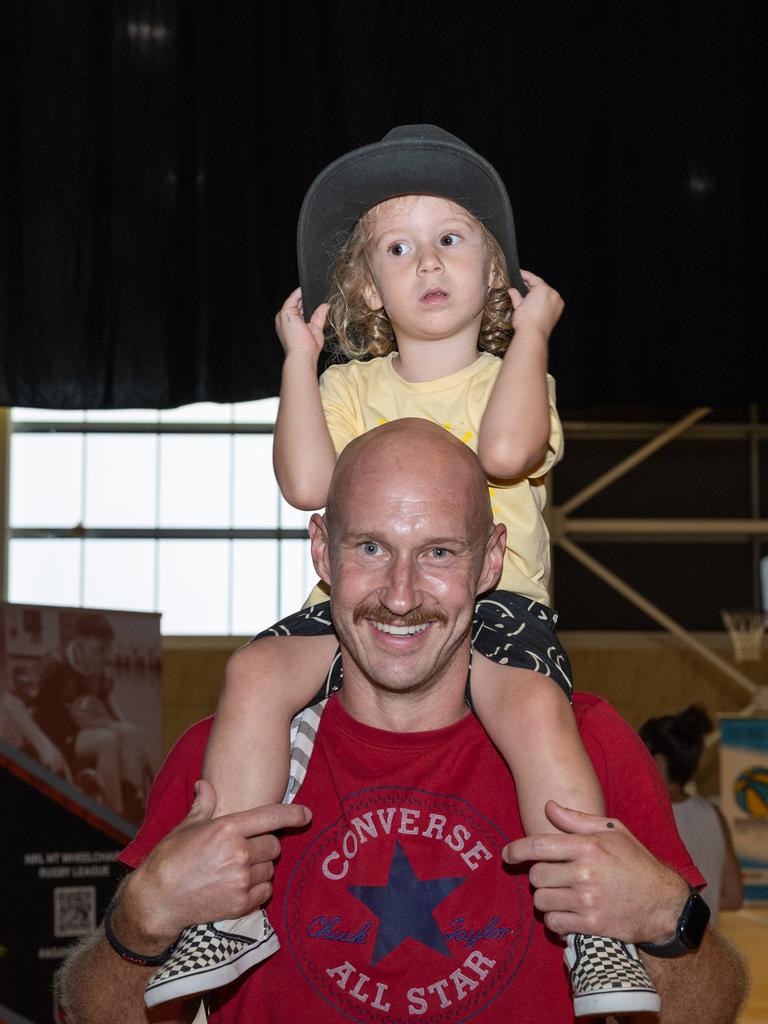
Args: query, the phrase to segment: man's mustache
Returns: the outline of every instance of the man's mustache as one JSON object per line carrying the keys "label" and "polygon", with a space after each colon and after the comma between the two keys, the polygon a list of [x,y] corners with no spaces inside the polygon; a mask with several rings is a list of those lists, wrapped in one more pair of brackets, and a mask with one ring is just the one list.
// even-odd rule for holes
{"label": "man's mustache", "polygon": [[366,619],[375,621],[386,625],[415,626],[430,623],[435,623],[446,626],[448,621],[446,613],[440,609],[429,610],[422,608],[416,608],[402,615],[397,615],[380,603],[365,603],[358,606],[353,613],[353,622],[357,624]]}

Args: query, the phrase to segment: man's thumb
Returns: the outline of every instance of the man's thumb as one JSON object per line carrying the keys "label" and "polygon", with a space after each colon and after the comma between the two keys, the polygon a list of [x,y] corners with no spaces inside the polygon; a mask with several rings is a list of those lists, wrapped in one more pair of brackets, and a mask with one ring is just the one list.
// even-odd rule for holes
{"label": "man's thumb", "polygon": [[548,800],[545,806],[546,815],[550,822],[561,832],[575,834],[587,834],[606,831],[617,827],[618,823],[614,820],[601,815],[595,815],[562,806],[553,800]]}
{"label": "man's thumb", "polygon": [[191,806],[187,816],[187,820],[193,822],[202,822],[212,819],[216,806],[216,793],[211,784],[203,779],[199,779],[195,784],[195,798]]}

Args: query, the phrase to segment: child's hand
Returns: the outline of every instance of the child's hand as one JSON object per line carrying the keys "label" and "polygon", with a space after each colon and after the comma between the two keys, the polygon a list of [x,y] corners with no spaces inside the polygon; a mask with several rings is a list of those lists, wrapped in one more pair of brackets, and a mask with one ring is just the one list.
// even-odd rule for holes
{"label": "child's hand", "polygon": [[511,324],[517,332],[525,328],[533,329],[542,333],[545,339],[548,338],[558,321],[564,308],[564,301],[556,290],[551,287],[541,278],[527,271],[521,271],[521,275],[529,290],[526,296],[522,297],[517,289],[511,288],[509,292],[514,311]]}
{"label": "child's hand", "polygon": [[296,288],[289,296],[275,318],[275,324],[277,333],[286,355],[305,351],[317,361],[324,344],[323,329],[329,307],[327,303],[319,304],[308,323],[304,319],[300,287]]}

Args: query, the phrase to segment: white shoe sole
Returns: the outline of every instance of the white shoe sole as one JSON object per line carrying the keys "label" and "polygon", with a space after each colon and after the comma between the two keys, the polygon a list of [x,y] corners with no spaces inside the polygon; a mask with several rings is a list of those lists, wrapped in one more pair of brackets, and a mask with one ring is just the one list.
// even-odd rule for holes
{"label": "white shoe sole", "polygon": [[610,990],[587,995],[576,996],[573,1001],[575,1015],[579,1017],[593,1015],[605,1016],[644,1012],[658,1013],[662,1003],[659,996],[656,992],[645,990]]}
{"label": "white shoe sole", "polygon": [[203,992],[221,987],[234,981],[247,970],[271,956],[281,947],[277,934],[273,932],[264,940],[247,948],[235,959],[203,969],[192,971],[147,987],[144,993],[144,1003],[148,1008],[177,999],[197,995]]}

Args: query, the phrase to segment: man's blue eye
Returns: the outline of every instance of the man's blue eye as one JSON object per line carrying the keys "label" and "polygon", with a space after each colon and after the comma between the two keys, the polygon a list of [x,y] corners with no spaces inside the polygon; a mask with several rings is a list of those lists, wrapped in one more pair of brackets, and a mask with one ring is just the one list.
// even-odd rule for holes
{"label": "man's blue eye", "polygon": [[379,550],[379,546],[374,542],[363,542],[362,547],[363,551],[367,554],[376,554]]}
{"label": "man's blue eye", "polygon": [[448,553],[447,549],[440,547],[436,547],[432,549],[432,553],[434,557],[439,559],[445,557]]}

